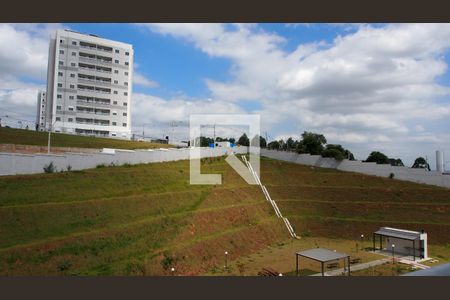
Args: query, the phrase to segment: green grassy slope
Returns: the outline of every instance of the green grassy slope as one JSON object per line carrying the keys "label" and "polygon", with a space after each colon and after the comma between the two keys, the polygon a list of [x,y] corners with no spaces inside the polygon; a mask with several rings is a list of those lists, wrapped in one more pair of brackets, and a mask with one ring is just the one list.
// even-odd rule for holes
{"label": "green grassy slope", "polygon": [[282,213],[287,216],[299,235],[308,236],[320,236],[338,238],[358,239],[362,233],[367,237],[368,244],[373,232],[381,226],[388,226],[414,230],[424,229],[428,234],[429,243],[436,244],[450,244],[450,193],[449,189],[366,175],[329,169],[323,169],[266,159],[261,177],[273,199],[275,199]]}
{"label": "green grassy slope", "polygon": [[[141,142],[124,140],[108,138],[92,137],[74,135],[57,133],[52,133],[51,138],[53,148],[54,147],[66,147],[89,148],[108,148],[131,149],[165,148],[167,148],[168,144],[162,144],[145,142]],[[15,144],[26,145],[47,146],[48,140],[48,132],[39,132],[28,130],[0,127],[0,144]]]}
{"label": "green grassy slope", "polygon": [[[215,186],[189,185],[189,161],[93,169],[76,172],[0,177],[0,274],[69,275],[104,274],[145,275],[170,274],[166,266],[175,266],[178,274],[218,274],[224,263],[224,251],[229,251],[229,262],[290,239],[287,230],[277,218],[258,187],[247,185],[226,163],[222,157],[202,162],[202,173],[223,173],[223,184]],[[424,228],[429,234],[430,251],[446,261],[450,252],[450,190],[441,188],[333,170],[314,168],[267,159],[261,159],[262,180],[284,215],[288,216],[298,235],[331,241],[335,238],[351,241],[363,234],[367,237],[380,226],[392,226],[416,230]]]}
{"label": "green grassy slope", "polygon": [[189,161],[184,161],[122,167],[112,167],[65,173],[5,177],[0,179],[0,274],[67,274],[71,275],[122,274],[152,275],[169,273],[160,262],[171,262],[180,274],[199,274],[223,265],[223,254],[225,250],[230,251],[230,258],[251,253],[275,241],[288,238],[288,234],[274,214],[258,188],[249,186],[224,162],[223,157],[202,163],[203,172],[224,174],[222,186],[189,185]]}

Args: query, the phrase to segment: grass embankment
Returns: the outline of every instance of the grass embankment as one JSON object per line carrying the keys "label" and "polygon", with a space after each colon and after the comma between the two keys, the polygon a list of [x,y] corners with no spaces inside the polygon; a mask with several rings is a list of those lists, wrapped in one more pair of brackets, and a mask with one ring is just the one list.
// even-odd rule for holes
{"label": "grass embankment", "polygon": [[[65,147],[88,148],[93,148],[98,149],[105,148],[128,149],[168,148],[168,144],[163,144],[146,142],[142,142],[108,138],[82,136],[58,133],[51,133],[51,145],[54,147]],[[39,132],[28,130],[10,128],[0,127],[0,144],[15,144],[24,145],[47,146],[48,140],[48,132]]]}
{"label": "grass embankment", "polygon": [[[365,262],[365,253],[360,251],[356,252],[356,245],[368,248],[372,247],[372,233],[382,226],[388,226],[413,230],[424,230],[428,233],[429,255],[439,261],[434,263],[425,263],[431,266],[450,261],[450,190],[438,187],[348,172],[341,172],[336,170],[317,168],[268,159],[264,159],[261,168],[261,177],[271,196],[277,203],[284,216],[288,217],[297,234],[303,238],[299,241],[286,242],[281,245],[273,244],[270,248],[232,262],[231,274],[256,274],[263,267],[271,267],[280,272],[290,272],[295,269],[295,252],[319,246],[344,252],[354,257],[359,257]],[[319,272],[319,265],[305,261],[304,274]],[[373,256],[366,259],[372,260],[377,258]],[[361,241],[361,233],[365,238]]]}
{"label": "grass embankment", "polygon": [[[442,188],[333,170],[314,168],[267,159],[261,161],[262,180],[285,216],[290,220],[301,240],[290,240],[286,228],[277,218],[258,187],[247,185],[221,158],[202,162],[202,173],[223,173],[223,184],[216,186],[189,185],[189,161],[93,169],[66,173],[0,177],[0,274],[50,274],[54,275],[103,274],[124,274],[143,275],[170,274],[169,267],[174,266],[177,274],[231,274],[255,275],[265,266],[284,272],[295,270],[295,252],[319,246],[347,253],[366,262],[380,257],[356,249],[356,242],[360,245],[360,235],[364,233],[363,247],[370,247],[372,232],[382,225],[417,230],[424,229],[428,232],[430,256],[438,259],[440,263],[450,260],[450,190]],[[303,262],[303,272],[318,272],[318,265]],[[224,251],[228,251],[229,273],[223,270]]]}
{"label": "grass embankment", "polygon": [[230,251],[230,259],[251,253],[275,241],[287,238],[288,234],[277,219],[258,188],[248,185],[224,162],[223,157],[202,163],[204,173],[224,173],[223,185],[217,186],[189,185],[189,161],[184,161],[86,170],[77,172],[4,177],[0,179],[0,274],[67,275],[146,275],[169,274],[168,268],[174,266],[179,274],[199,274],[223,264],[223,254],[225,250]]}

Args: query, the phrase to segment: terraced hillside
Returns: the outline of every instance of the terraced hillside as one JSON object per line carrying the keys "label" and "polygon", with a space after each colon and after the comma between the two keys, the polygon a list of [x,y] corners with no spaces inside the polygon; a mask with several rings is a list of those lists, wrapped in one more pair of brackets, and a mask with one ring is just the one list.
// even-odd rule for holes
{"label": "terraced hillside", "polygon": [[424,229],[428,234],[429,244],[450,244],[450,189],[442,188],[403,181],[329,169],[317,168],[273,160],[265,159],[262,170],[262,180],[284,215],[288,217],[291,223],[296,229],[297,234],[303,236],[314,236],[334,238],[358,239],[362,233],[368,238],[368,244],[373,232],[381,226],[388,226],[414,230]]}
{"label": "terraced hillside", "polygon": [[[176,274],[223,274],[224,251],[228,251],[230,266],[242,262],[244,257],[250,256],[247,271],[233,274],[256,274],[262,267],[271,266],[274,250],[267,246],[280,247],[279,265],[292,272],[292,252],[317,245],[348,252],[362,233],[369,238],[372,232],[380,226],[395,226],[417,230],[424,228],[429,234],[430,252],[442,261],[450,260],[450,190],[389,179],[324,169],[320,169],[263,158],[261,165],[261,178],[283,213],[290,220],[301,240],[292,242],[283,223],[279,221],[258,187],[247,185],[225,162],[223,158],[203,160],[201,169],[205,173],[223,173],[223,184],[216,186],[189,185],[189,161],[92,169],[78,172],[0,177],[0,274],[90,275],[104,274],[125,275],[154,275],[169,274],[172,266],[176,268]],[[376,259],[369,254],[362,259]]]}
{"label": "terraced hillside", "polygon": [[229,251],[229,260],[251,253],[275,241],[288,238],[288,233],[274,215],[269,204],[265,201],[258,187],[249,186],[225,163],[223,158],[204,160],[202,167],[204,173],[224,173],[222,186],[190,186],[189,181],[189,161],[93,169],[78,172],[5,177],[0,179],[0,274],[66,274],[75,275],[98,274],[153,275],[170,273],[169,268],[175,265],[177,274],[199,274],[215,268],[222,268],[224,263],[224,251]]}

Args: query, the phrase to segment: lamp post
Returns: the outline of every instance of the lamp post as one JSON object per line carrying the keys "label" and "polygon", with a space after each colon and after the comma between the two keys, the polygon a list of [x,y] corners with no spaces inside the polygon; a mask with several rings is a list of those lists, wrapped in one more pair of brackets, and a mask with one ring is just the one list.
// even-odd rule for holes
{"label": "lamp post", "polygon": [[393,263],[395,262],[395,244],[392,244],[392,249]]}
{"label": "lamp post", "polygon": [[363,243],[364,239],[363,241],[364,237],[364,236],[362,233],[360,237],[361,237],[361,250],[364,250]]}
{"label": "lamp post", "polygon": [[51,123],[48,133],[48,154],[50,154],[51,142],[51,133],[55,123],[56,123],[56,119],[53,123]]}
{"label": "lamp post", "polygon": [[225,253],[225,270],[227,270],[227,261],[228,251],[225,251],[224,255]]}
{"label": "lamp post", "polygon": [[172,276],[174,276],[175,270],[174,266],[173,268],[172,266],[171,271]]}

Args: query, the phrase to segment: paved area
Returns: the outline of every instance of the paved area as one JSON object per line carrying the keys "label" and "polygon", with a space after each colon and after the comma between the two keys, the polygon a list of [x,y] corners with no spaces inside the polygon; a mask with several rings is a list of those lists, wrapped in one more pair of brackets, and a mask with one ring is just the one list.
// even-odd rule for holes
{"label": "paved area", "polygon": [[[353,265],[350,266],[350,268],[351,272],[366,269],[371,267],[374,266],[380,265],[389,261],[391,260],[388,258],[384,258],[382,259],[376,260],[364,263]],[[344,268],[339,269],[332,270],[324,272],[325,276],[335,276],[340,275],[344,272]],[[311,276],[322,276],[322,273],[318,273],[313,275]],[[347,271],[345,269],[345,274],[347,275]]]}

